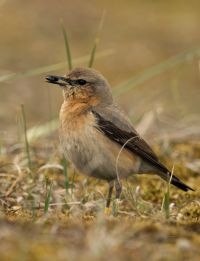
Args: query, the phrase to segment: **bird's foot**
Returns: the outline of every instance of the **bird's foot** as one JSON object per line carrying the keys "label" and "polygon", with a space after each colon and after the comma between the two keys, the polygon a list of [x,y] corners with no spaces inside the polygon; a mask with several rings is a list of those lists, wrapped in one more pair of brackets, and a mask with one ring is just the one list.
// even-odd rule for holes
{"label": "bird's foot", "polygon": [[117,200],[116,198],[113,202],[113,215],[116,216],[117,216],[119,209],[119,205],[120,207],[121,200],[117,198]]}
{"label": "bird's foot", "polygon": [[104,209],[104,213],[107,217],[108,216],[111,214],[111,208],[109,207],[105,207]]}

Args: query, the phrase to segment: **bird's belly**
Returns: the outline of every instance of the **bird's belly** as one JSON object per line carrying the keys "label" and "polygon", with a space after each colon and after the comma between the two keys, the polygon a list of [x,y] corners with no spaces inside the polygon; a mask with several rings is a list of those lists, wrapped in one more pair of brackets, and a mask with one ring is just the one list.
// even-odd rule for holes
{"label": "bird's belly", "polygon": [[73,131],[69,130],[66,132],[61,134],[61,143],[64,150],[64,152],[66,156],[74,165],[78,170],[85,174],[90,175],[91,170],[99,163],[96,163],[98,156],[99,158],[99,153],[101,150],[101,148],[99,148],[99,144],[97,142],[94,138],[94,134],[92,130],[93,129],[87,128],[87,132],[82,129],[80,132],[76,130]]}
{"label": "bird's belly", "polygon": [[67,130],[61,130],[61,142],[66,156],[81,173],[98,178],[107,180],[111,180],[117,178],[117,177],[122,178],[126,177],[133,173],[136,173],[139,167],[140,163],[138,157],[134,155],[125,149],[121,150],[121,147],[116,143],[112,141],[94,127],[89,125],[83,124],[81,128],[73,129],[68,126]]}

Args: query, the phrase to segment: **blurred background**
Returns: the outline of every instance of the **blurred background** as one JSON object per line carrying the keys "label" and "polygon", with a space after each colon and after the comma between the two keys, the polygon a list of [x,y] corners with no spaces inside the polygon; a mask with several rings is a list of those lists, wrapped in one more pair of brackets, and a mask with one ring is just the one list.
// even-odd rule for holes
{"label": "blurred background", "polygon": [[[115,97],[139,129],[145,130],[155,136],[158,131],[162,131],[166,135],[172,129],[182,131],[187,126],[192,127],[191,135],[198,134],[200,107],[200,84],[199,61],[200,51],[198,51],[200,38],[199,30],[200,20],[200,1],[167,1],[159,0],[155,1],[139,0],[110,1],[98,0],[48,1],[0,0],[0,29],[1,33],[0,48],[0,105],[0,130],[1,136],[15,136],[17,132],[17,118],[20,113],[20,105],[24,103],[28,127],[36,126],[48,122],[50,118],[57,118],[62,99],[62,95],[60,89],[45,83],[45,77],[48,73],[42,73],[29,77],[23,77],[11,79],[3,78],[13,73],[19,73],[66,61],[65,47],[60,23],[60,19],[62,19],[66,29],[71,48],[73,58],[78,58],[90,54],[96,36],[103,11],[106,12],[97,52],[114,51],[111,55],[94,59],[94,67],[102,72],[109,81],[114,91],[125,86],[124,84],[132,78],[134,83],[139,77],[139,83],[129,84],[130,90],[122,93]],[[161,63],[185,52],[190,53],[181,62],[152,77],[148,77],[149,70],[157,66]],[[67,68],[48,72],[54,74],[63,75],[67,70]],[[83,62],[79,66],[87,66],[87,62]]]}

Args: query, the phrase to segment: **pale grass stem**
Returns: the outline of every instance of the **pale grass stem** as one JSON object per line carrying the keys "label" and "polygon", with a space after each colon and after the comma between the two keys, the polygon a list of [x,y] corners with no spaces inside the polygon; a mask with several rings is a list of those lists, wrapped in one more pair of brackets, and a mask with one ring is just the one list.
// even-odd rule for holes
{"label": "pale grass stem", "polygon": [[32,164],[30,154],[30,148],[27,136],[27,126],[26,122],[25,109],[23,104],[21,104],[21,110],[22,118],[22,122],[24,134],[25,146],[28,163],[28,166],[31,172],[32,168]]}
{"label": "pale grass stem", "polygon": [[148,68],[143,72],[131,78],[118,86],[114,89],[114,92],[115,96],[119,96],[137,87],[144,82],[176,66],[184,63],[185,62],[189,63],[195,59],[200,57],[200,48],[195,48],[197,49],[190,50],[179,54],[151,67]]}
{"label": "pale grass stem", "polygon": [[[133,137],[127,140],[120,149],[120,150],[117,156],[116,161],[115,167],[116,171],[117,179],[120,185],[120,178],[118,170],[118,164],[120,156],[123,150],[128,143],[130,141],[138,137],[139,136],[134,136],[136,137]],[[119,199],[116,199],[113,204],[113,211],[114,215],[118,215],[117,214],[119,207]]]}
{"label": "pale grass stem", "polygon": [[186,109],[185,103],[181,102],[180,84],[180,78],[183,73],[183,69],[182,71],[180,65],[179,67],[176,71],[176,73],[175,77],[172,78],[170,86],[171,94],[174,102],[177,109],[178,110],[179,110],[183,117],[184,116],[185,116],[187,112]]}
{"label": "pale grass stem", "polygon": [[118,164],[120,156],[123,150],[128,143],[130,141],[139,137],[138,135],[133,137],[132,137],[125,142],[122,147],[121,147],[116,159],[116,162],[115,166],[117,178],[117,179],[120,184],[120,179],[118,169]]}
{"label": "pale grass stem", "polygon": [[[64,61],[59,63],[43,66],[28,70],[17,73],[11,73],[0,76],[0,82],[5,82],[18,79],[35,76],[54,71],[63,69],[67,69],[66,68],[68,64],[66,61]],[[96,53],[96,58],[103,58],[111,55],[115,52],[114,51],[113,49],[106,49],[106,50],[99,52]],[[73,64],[78,65],[88,61],[88,60],[90,56],[88,55],[87,55],[73,59]]]}
{"label": "pale grass stem", "polygon": [[51,94],[51,90],[50,88],[52,87],[48,86],[47,87],[47,96],[48,108],[48,112],[49,122],[48,120],[49,124],[49,133],[53,132],[54,129],[53,122],[54,119],[53,118],[52,101]]}
{"label": "pale grass stem", "polygon": [[168,184],[167,182],[166,193],[165,191],[164,196],[161,209],[165,214],[165,218],[168,219],[169,219],[170,215],[170,186],[173,175],[174,170],[174,166],[173,165],[170,178]]}

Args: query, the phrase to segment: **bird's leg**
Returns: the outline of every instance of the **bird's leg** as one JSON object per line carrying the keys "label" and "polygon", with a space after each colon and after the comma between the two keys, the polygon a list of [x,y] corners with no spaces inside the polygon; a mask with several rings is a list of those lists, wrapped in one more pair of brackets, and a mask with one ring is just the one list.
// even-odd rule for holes
{"label": "bird's leg", "polygon": [[105,214],[109,214],[110,211],[109,210],[111,199],[114,186],[114,181],[113,180],[109,182],[109,186],[108,195],[106,203],[106,206],[104,212]]}
{"label": "bird's leg", "polygon": [[109,188],[107,200],[106,204],[106,208],[109,208],[111,200],[113,190],[114,186],[114,181],[110,181],[109,184]]}
{"label": "bird's leg", "polygon": [[113,206],[114,207],[113,210],[114,215],[117,215],[119,207],[119,200],[122,190],[122,186],[118,179],[117,180],[116,178],[115,183],[116,197],[114,202],[112,203],[114,203]]}
{"label": "bird's leg", "polygon": [[119,199],[122,191],[122,186],[118,179],[116,180],[115,181],[115,185],[116,195],[116,199]]}

